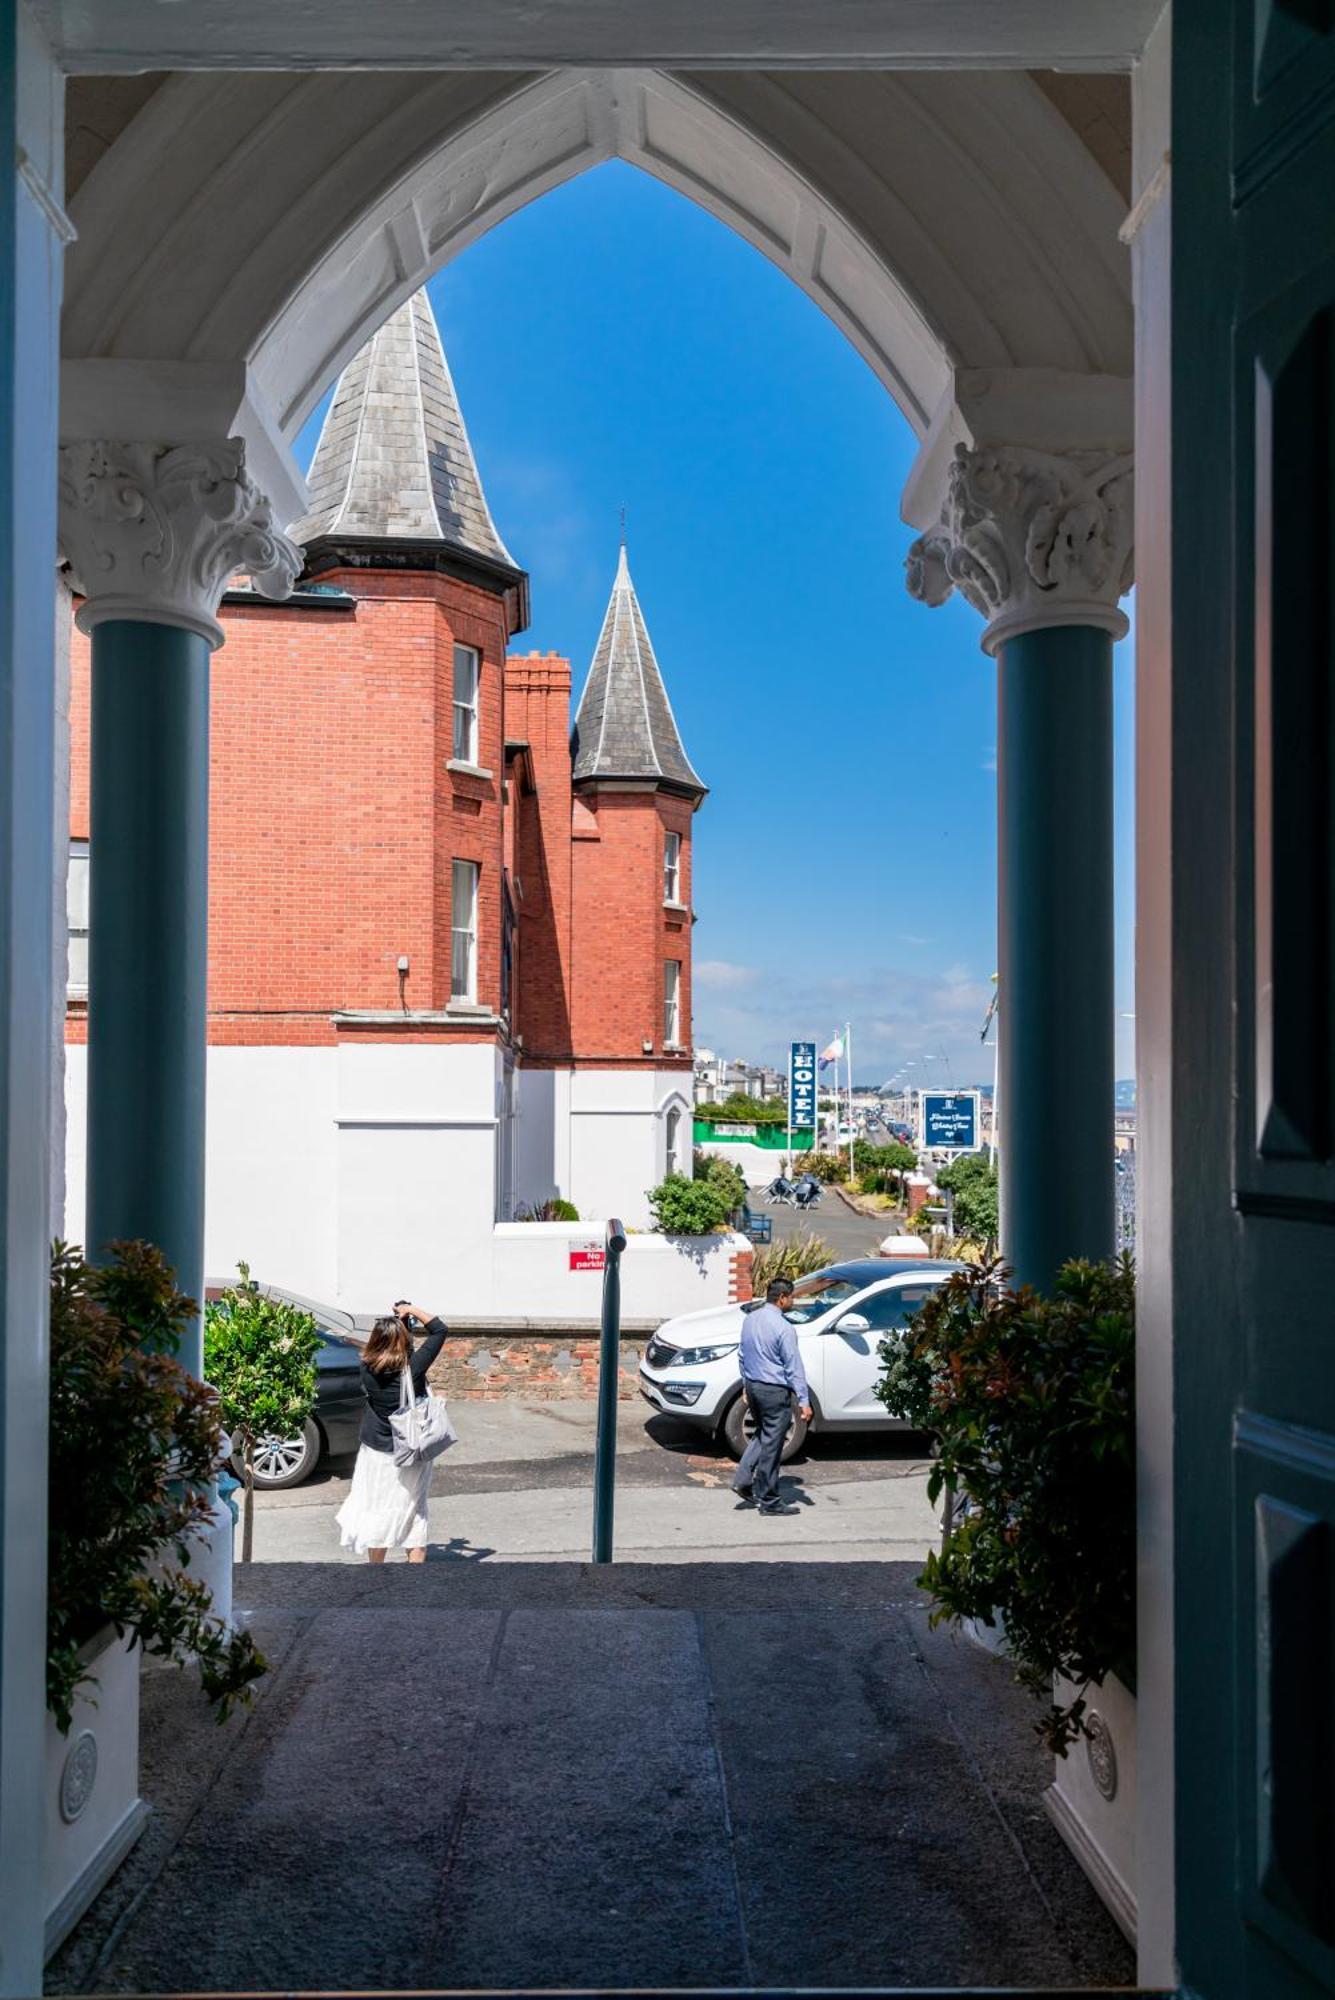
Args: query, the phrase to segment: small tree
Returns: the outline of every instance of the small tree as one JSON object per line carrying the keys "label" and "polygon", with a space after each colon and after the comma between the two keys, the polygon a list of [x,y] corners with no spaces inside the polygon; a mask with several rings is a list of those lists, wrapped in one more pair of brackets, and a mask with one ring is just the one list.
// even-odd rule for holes
{"label": "small tree", "polygon": [[854,1145],[854,1163],[863,1185],[863,1192],[890,1192],[892,1176],[896,1182],[901,1203],[905,1200],[904,1175],[917,1167],[917,1154],[914,1148],[897,1141],[877,1146],[860,1140]]}
{"label": "small tree", "polygon": [[726,1224],[730,1210],[725,1196],[712,1180],[691,1180],[680,1174],[669,1174],[648,1196],[655,1228],[665,1234],[701,1235],[715,1232]]}
{"label": "small tree", "polygon": [[726,1201],[728,1214],[734,1213],[745,1204],[747,1195],[746,1180],[740,1168],[718,1155],[709,1155],[696,1151],[694,1173],[696,1181],[714,1186]]}
{"label": "small tree", "polygon": [[956,1233],[984,1244],[994,1242],[998,1232],[998,1180],[996,1168],[980,1153],[962,1155],[937,1173],[936,1180],[939,1187],[950,1192],[953,1199],[953,1225]]}
{"label": "small tree", "polygon": [[241,1457],[244,1483],[241,1561],[251,1560],[253,1536],[254,1448],[257,1437],[276,1433],[288,1438],[301,1429],[313,1408],[317,1383],[315,1359],[321,1341],[316,1323],[309,1312],[261,1293],[245,1263],[238,1263],[240,1281],[207,1306],[205,1320],[205,1377],[217,1392],[223,1420]]}

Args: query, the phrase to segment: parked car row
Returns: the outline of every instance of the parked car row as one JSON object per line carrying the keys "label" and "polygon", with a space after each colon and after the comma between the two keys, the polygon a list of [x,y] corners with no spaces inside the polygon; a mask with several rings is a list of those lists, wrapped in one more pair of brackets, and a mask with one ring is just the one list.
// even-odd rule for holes
{"label": "parked car row", "polygon": [[[813,1413],[809,1424],[795,1417],[783,1453],[791,1459],[811,1431],[889,1431],[904,1426],[875,1395],[881,1371],[878,1346],[886,1334],[903,1327],[935,1288],[960,1265],[921,1257],[880,1257],[835,1263],[798,1281],[788,1317],[797,1328]],[[655,1408],[717,1437],[739,1459],[751,1432],[738,1361],[744,1307],[730,1303],[665,1320],[648,1343],[639,1373],[640,1394]],[[270,1490],[296,1487],[312,1475],[324,1458],[355,1452],[364,1404],[360,1385],[361,1337],[355,1319],[341,1309],[265,1284],[264,1293],[310,1312],[320,1332],[315,1406],[299,1433],[260,1437],[254,1452],[255,1486]],[[210,1283],[206,1296],[216,1297],[223,1286]]]}

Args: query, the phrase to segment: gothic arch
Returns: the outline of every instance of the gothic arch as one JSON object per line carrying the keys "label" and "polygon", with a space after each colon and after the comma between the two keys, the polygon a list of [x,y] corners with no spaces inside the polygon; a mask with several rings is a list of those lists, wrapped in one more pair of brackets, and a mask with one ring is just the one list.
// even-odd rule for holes
{"label": "gothic arch", "polygon": [[1127,259],[1115,236],[1123,208],[1115,188],[1045,97],[1024,73],[666,73],[648,69],[511,73],[174,74],[95,167],[71,206],[80,235],[68,258],[63,344],[66,357],[209,363],[243,361],[277,429],[290,439],[336,372],[399,302],[484,231],[552,187],[613,156],[631,161],[717,215],[793,277],[847,334],[922,437],[957,370],[1047,369],[1078,376],[1131,375],[1132,315]]}

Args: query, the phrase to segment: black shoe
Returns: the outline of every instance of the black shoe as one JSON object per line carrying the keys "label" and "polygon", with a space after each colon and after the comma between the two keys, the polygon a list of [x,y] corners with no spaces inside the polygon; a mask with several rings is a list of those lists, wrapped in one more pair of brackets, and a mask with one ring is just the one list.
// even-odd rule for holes
{"label": "black shoe", "polygon": [[758,1506],[757,1512],[764,1517],[787,1516],[795,1516],[802,1511],[796,1504],[780,1502],[774,1504]]}
{"label": "black shoe", "polygon": [[738,1485],[734,1483],[730,1489],[741,1499],[748,1502],[753,1501],[753,1491],[751,1485]]}

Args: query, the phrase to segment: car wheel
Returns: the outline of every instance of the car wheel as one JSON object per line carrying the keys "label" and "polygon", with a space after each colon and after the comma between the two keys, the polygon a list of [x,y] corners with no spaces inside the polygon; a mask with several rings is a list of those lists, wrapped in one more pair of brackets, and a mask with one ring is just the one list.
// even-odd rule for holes
{"label": "car wheel", "polygon": [[[722,1427],[723,1440],[732,1457],[739,1461],[756,1431],[746,1398],[743,1393],[734,1399],[725,1416]],[[808,1430],[808,1422],[794,1413],[781,1455],[781,1463],[787,1463],[802,1449]]]}
{"label": "car wheel", "polygon": [[[322,1443],[319,1427],[308,1417],[300,1432],[287,1437],[269,1433],[254,1440],[253,1477],[256,1489],[273,1490],[292,1487],[301,1483],[313,1473],[320,1459]],[[237,1464],[238,1477],[244,1477],[243,1468]]]}

